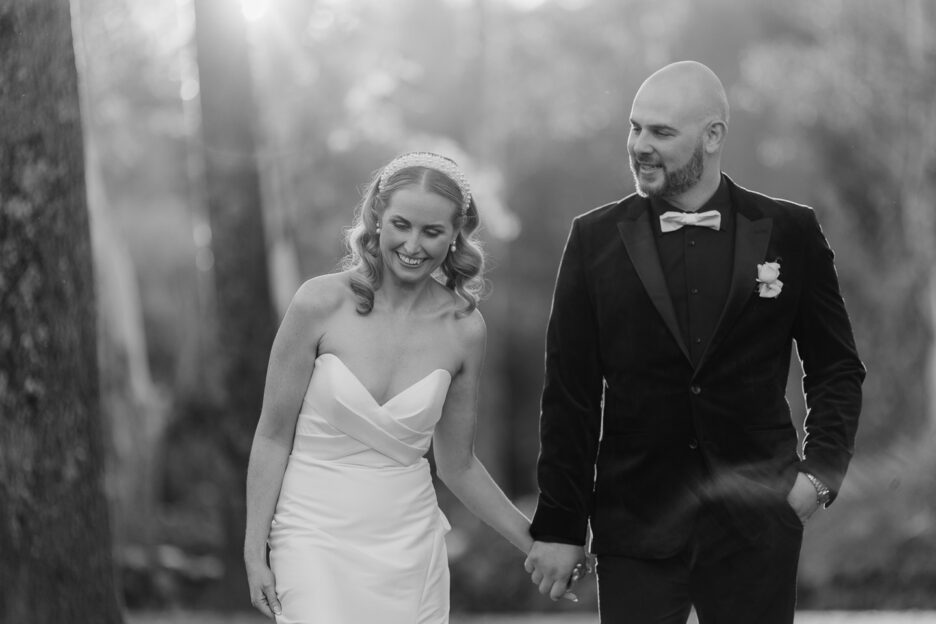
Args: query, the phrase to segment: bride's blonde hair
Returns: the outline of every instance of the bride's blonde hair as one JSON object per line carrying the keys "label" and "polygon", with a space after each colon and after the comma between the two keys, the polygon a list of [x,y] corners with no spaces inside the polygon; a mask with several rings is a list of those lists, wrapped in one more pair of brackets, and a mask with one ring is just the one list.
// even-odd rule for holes
{"label": "bride's blonde hair", "polygon": [[366,315],[373,309],[375,291],[381,287],[384,267],[379,248],[379,236],[377,224],[395,192],[405,187],[415,187],[451,200],[456,208],[453,223],[456,230],[455,249],[448,252],[440,267],[441,283],[467,303],[458,313],[461,317],[475,310],[484,287],[483,273],[485,260],[481,246],[475,235],[480,222],[474,198],[469,197],[466,207],[462,190],[452,178],[438,170],[425,166],[407,166],[381,178],[384,170],[378,171],[368,185],[357,208],[354,221],[346,236],[348,252],[343,261],[343,268],[352,270],[351,287],[356,298],[358,313]]}

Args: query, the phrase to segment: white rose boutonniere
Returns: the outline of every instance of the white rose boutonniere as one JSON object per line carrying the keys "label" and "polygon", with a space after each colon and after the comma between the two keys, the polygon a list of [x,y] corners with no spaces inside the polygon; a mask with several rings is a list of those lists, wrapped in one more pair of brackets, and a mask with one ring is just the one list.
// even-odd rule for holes
{"label": "white rose boutonniere", "polygon": [[780,274],[780,265],[778,261],[757,264],[757,274],[756,281],[758,289],[758,293],[761,298],[776,298],[782,290],[783,284],[779,278]]}

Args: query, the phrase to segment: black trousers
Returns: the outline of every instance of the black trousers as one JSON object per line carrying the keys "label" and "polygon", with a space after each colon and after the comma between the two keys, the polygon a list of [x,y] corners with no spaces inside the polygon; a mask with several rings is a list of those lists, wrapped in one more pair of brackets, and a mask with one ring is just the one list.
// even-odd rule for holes
{"label": "black trousers", "polygon": [[597,560],[600,624],[685,624],[693,605],[701,624],[792,624],[794,615],[796,577],[803,532],[802,525],[792,508],[784,502],[769,509],[758,521],[764,523],[763,535],[755,541],[743,539],[715,514],[702,509],[688,543],[677,555],[663,559],[641,559],[599,554]]}

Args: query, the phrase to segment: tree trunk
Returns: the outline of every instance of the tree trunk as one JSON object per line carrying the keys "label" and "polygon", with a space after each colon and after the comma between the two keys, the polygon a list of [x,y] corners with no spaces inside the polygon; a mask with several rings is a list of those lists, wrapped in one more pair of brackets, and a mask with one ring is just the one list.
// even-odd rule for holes
{"label": "tree trunk", "polygon": [[276,324],[271,295],[258,168],[255,157],[254,131],[255,115],[244,21],[238,5],[227,0],[200,0],[194,3],[204,152],[204,188],[212,241],[217,354],[212,364],[218,370],[222,396],[215,423],[222,454],[230,466],[223,498],[225,506],[220,517],[225,525],[225,578],[221,593],[224,606],[249,606],[243,563],[243,545],[245,521],[244,479],[252,436],[261,407],[265,372]]}
{"label": "tree trunk", "polygon": [[107,504],[103,491],[103,460],[91,246],[86,202],[78,89],[68,3],[3,0],[0,4],[0,501],[0,622],[77,622],[113,623],[122,621],[115,585]]}
{"label": "tree trunk", "polygon": [[[93,138],[89,135],[86,140],[85,163],[88,205],[94,256],[97,314],[99,378],[102,422],[104,431],[106,488],[111,510],[111,535],[118,567],[124,566],[139,552],[150,566],[154,558],[157,498],[155,468],[162,438],[167,422],[166,410],[153,384],[148,363],[138,282],[132,257],[112,222],[111,211]],[[127,594],[125,585],[124,599],[131,603],[135,597]],[[76,30],[76,40],[81,41]]]}

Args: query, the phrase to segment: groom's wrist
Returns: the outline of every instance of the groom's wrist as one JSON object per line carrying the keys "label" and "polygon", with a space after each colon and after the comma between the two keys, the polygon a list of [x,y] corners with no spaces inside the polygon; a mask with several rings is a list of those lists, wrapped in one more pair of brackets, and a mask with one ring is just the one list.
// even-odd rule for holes
{"label": "groom's wrist", "polygon": [[803,472],[804,476],[808,479],[815,489],[818,505],[823,508],[827,506],[831,500],[831,489],[823,483],[818,477],[808,472]]}
{"label": "groom's wrist", "polygon": [[588,528],[588,520],[587,516],[550,505],[546,502],[541,497],[534,515],[530,528],[530,534],[533,539],[538,541],[570,544],[579,546],[584,544]]}
{"label": "groom's wrist", "polygon": [[581,547],[584,546],[584,542],[559,536],[543,535],[539,535],[533,538],[535,541],[545,543],[553,543],[569,545]]}

